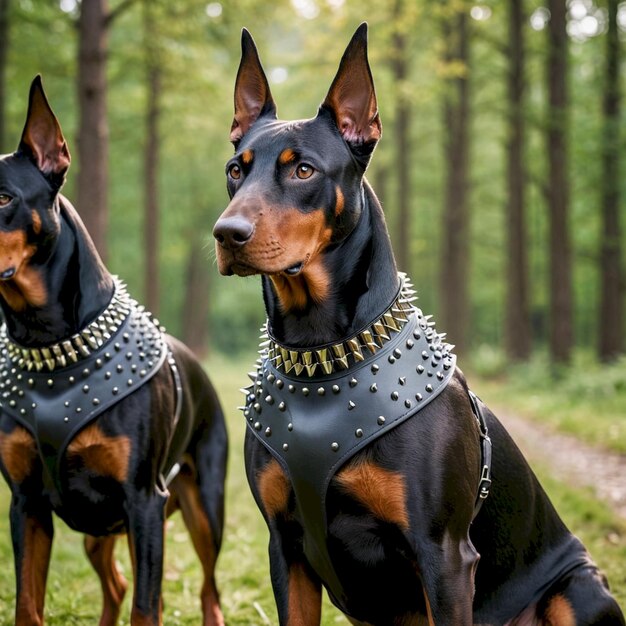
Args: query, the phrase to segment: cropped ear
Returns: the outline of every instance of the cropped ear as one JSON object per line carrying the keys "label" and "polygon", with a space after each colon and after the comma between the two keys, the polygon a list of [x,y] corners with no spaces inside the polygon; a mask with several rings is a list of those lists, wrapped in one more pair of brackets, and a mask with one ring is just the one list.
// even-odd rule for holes
{"label": "cropped ear", "polygon": [[252,125],[259,117],[266,116],[276,119],[276,107],[271,94],[268,82],[260,61],[254,41],[248,30],[243,28],[241,42],[242,50],[242,56],[237,75],[235,87],[234,100],[235,113],[230,134],[230,141],[236,146],[241,139],[248,131]]}
{"label": "cropped ear", "polygon": [[42,173],[53,182],[61,186],[71,161],[70,154],[60,126],[48,102],[43,89],[40,75],[37,75],[33,81],[30,88],[28,112],[18,151],[26,153]]}
{"label": "cropped ear", "polygon": [[362,23],[356,31],[347,47],[341,60],[339,68],[321,108],[330,111],[341,134],[353,150],[367,162],[372,151],[382,134],[382,126],[379,117],[374,85],[367,57],[367,23]]}

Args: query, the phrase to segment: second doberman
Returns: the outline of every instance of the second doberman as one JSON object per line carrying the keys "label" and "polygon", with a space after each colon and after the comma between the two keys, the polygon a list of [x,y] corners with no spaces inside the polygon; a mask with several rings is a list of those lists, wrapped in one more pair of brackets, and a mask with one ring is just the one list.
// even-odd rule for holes
{"label": "second doberman", "polygon": [[246,466],[249,483],[270,531],[270,574],[282,626],[319,626],[322,586],[353,624],[380,626],[462,626],[479,625],[624,626],[624,618],[605,580],[579,540],[566,528],[514,442],[494,415],[470,392],[450,347],[414,303],[414,293],[407,277],[398,274],[381,206],[363,175],[382,131],[367,55],[366,25],[362,25],[348,45],[328,94],[314,119],[280,122],[252,37],[244,30],[241,61],[235,87],[235,114],[230,137],[236,152],[225,168],[231,202],[214,227],[220,273],[244,276],[261,273],[268,322],[261,355],[246,394]]}

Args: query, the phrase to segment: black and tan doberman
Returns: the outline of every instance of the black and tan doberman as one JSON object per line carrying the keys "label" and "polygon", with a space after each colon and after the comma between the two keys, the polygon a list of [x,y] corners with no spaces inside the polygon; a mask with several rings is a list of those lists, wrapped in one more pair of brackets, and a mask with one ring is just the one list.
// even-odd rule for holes
{"label": "black and tan doberman", "polygon": [[74,207],[60,193],[70,161],[67,145],[37,76],[31,87],[27,120],[17,152],[0,158],[0,300],[6,324],[1,330],[0,468],[11,489],[10,521],[16,572],[16,626],[41,626],[44,622],[44,598],[53,534],[53,511],[85,536],[86,553],[101,581],[104,604],[99,626],[116,626],[127,585],[114,560],[116,536],[127,532],[133,567],[134,589],[131,620],[133,626],[162,624],[161,590],[166,515],[180,508],[205,572],[201,598],[205,626],[224,626],[213,572],[222,540],[224,486],[227,440],[223,415],[215,392],[197,360],[183,344],[161,332],[157,322],[129,296],[123,284],[106,270]]}
{"label": "black and tan doberman", "polygon": [[235,116],[230,135],[236,151],[226,167],[230,203],[214,227],[219,268],[222,275],[261,275],[268,322],[262,355],[246,393],[246,465],[250,486],[269,528],[271,575],[281,626],[319,626],[322,585],[353,624],[380,626],[624,625],[623,615],[583,545],[565,527],[522,455],[498,420],[469,390],[450,347],[418,308],[408,279],[397,272],[382,209],[363,175],[382,130],[367,55],[366,25],[362,25],[351,40],[324,102],[312,120],[280,122],[252,37],[244,30],[235,91]]}

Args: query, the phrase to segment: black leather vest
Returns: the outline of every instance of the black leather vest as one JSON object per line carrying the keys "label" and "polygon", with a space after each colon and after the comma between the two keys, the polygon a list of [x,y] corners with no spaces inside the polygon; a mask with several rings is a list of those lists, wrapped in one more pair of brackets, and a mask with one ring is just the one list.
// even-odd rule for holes
{"label": "black leather vest", "polygon": [[[45,468],[44,481],[60,497],[62,490],[60,463],[67,446],[75,435],[98,416],[151,379],[163,364],[168,354],[168,348],[160,328],[146,311],[126,295],[123,286],[118,285],[118,295],[121,287],[124,298],[124,309],[112,335],[105,330],[98,336],[100,346],[90,350],[79,334],[63,343],[64,356],[55,357],[64,365],[58,366],[51,348],[20,349],[8,338],[5,325],[0,328],[0,409],[10,415],[34,436]],[[52,357],[47,368],[40,359],[26,362],[19,354],[41,356],[42,352]],[[170,355],[170,364],[177,379],[177,371]]]}
{"label": "black leather vest", "polygon": [[[309,377],[303,367],[285,374],[284,357],[280,367],[276,366],[276,356],[281,352],[275,347],[260,363],[251,386],[246,389],[246,405],[244,411],[249,429],[279,462],[288,474],[294,489],[297,509],[304,529],[304,549],[306,557],[326,585],[333,600],[342,604],[343,590],[330,560],[326,543],[327,528],[325,506],[326,492],[331,478],[356,452],[399,424],[414,416],[443,390],[453,375],[456,358],[420,310],[410,307],[400,316],[403,326],[395,331],[385,328],[387,341],[375,350],[367,350],[361,334],[362,349],[358,360],[337,349],[338,359],[348,370],[326,374],[318,367],[319,376]],[[310,360],[292,352],[290,362],[304,362]]]}

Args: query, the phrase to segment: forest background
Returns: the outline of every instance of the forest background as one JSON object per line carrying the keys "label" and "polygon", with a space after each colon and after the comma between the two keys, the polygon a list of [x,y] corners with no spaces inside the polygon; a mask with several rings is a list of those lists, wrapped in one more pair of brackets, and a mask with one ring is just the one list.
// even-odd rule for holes
{"label": "forest background", "polygon": [[363,19],[370,23],[370,58],[385,133],[367,174],[382,201],[401,269],[413,276],[423,310],[433,314],[458,351],[498,365],[546,353],[553,365],[568,365],[578,350],[604,361],[617,360],[624,350],[623,192],[621,78],[621,49],[626,30],[626,6],[613,0],[510,1],[322,0],[231,1],[167,0],[0,0],[0,148],[10,152],[17,144],[24,120],[29,82],[39,72],[69,143],[74,160],[64,192],[76,204],[111,270],[127,281],[133,294],[149,306],[173,334],[179,335],[200,352],[249,353],[264,315],[257,281],[219,277],[214,260],[211,227],[227,203],[223,165],[233,150],[227,139],[232,117],[232,90],[240,53],[241,26],[248,27],[257,41],[281,118],[312,117],[327,90],[349,37]]}

